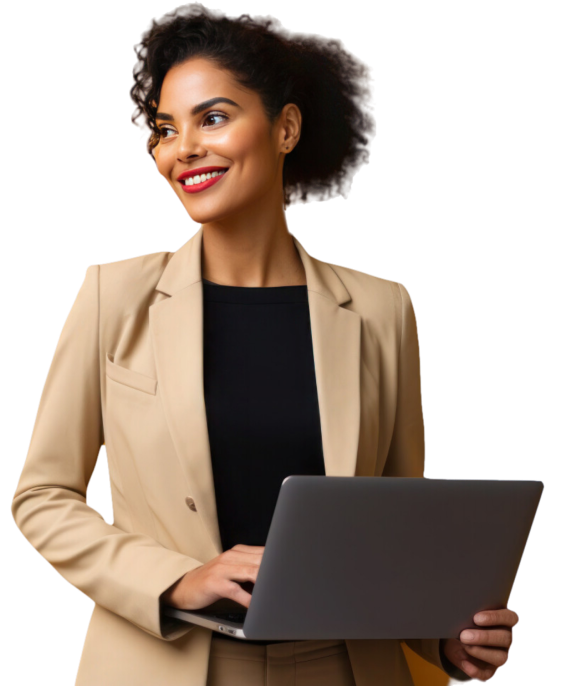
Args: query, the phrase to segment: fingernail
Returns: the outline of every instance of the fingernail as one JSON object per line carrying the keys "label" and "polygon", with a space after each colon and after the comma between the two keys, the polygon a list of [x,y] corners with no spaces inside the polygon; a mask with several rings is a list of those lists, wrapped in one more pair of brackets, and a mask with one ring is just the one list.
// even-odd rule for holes
{"label": "fingernail", "polygon": [[464,631],[461,635],[461,639],[464,640],[472,640],[474,637],[474,633],[470,631]]}

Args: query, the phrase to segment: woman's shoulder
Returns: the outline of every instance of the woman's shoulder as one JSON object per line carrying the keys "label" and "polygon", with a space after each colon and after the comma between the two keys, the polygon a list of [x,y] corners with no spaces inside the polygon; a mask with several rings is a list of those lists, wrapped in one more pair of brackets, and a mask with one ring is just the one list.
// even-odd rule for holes
{"label": "woman's shoulder", "polygon": [[411,298],[406,288],[402,283],[339,265],[329,264],[348,291],[351,299],[342,306],[354,311],[360,315],[368,330],[378,339],[384,336],[398,341],[407,325],[414,331],[416,326],[415,314]]}
{"label": "woman's shoulder", "polygon": [[351,300],[348,307],[369,318],[373,316],[380,317],[394,315],[401,312],[407,306],[412,307],[411,300],[408,291],[402,283],[347,267],[328,263],[334,271],[350,294]]}
{"label": "woman's shoulder", "polygon": [[173,252],[162,251],[99,264],[99,285],[101,299],[108,305],[115,304],[121,308],[131,306],[138,307],[133,303],[143,303],[148,301],[173,253]]}

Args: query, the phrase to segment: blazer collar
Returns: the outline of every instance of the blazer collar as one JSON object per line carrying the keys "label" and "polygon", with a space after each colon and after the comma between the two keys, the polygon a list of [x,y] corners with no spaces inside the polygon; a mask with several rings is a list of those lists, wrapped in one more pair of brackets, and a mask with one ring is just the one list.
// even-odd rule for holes
{"label": "blazer collar", "polygon": [[[197,233],[172,255],[156,286],[157,290],[168,295],[173,295],[184,288],[202,280],[201,258],[202,250],[203,227],[201,226]],[[307,253],[296,237],[292,236],[305,269],[308,290],[317,293],[333,300],[340,306],[351,299],[349,292],[330,265],[314,258]]]}
{"label": "blazer collar", "polygon": [[[217,516],[213,474],[207,425],[203,375],[203,319],[201,259],[203,227],[171,256],[155,288],[166,296],[149,307],[150,328],[159,392],[167,424],[179,463],[187,483],[187,494],[192,496],[211,542],[210,557],[221,554],[222,548]],[[325,472],[327,476],[354,476],[356,471],[360,423],[360,365],[361,315],[340,306],[351,300],[348,290],[330,265],[311,257],[293,235],[294,242],[304,266],[306,274],[316,379],[320,413]]]}

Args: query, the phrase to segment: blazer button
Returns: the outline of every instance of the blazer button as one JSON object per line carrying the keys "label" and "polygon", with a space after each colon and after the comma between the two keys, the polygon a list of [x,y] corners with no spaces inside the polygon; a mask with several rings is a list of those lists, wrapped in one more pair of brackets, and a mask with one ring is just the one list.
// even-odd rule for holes
{"label": "blazer button", "polygon": [[197,510],[194,500],[192,497],[186,497],[185,500],[186,505],[191,509],[191,510],[196,512]]}

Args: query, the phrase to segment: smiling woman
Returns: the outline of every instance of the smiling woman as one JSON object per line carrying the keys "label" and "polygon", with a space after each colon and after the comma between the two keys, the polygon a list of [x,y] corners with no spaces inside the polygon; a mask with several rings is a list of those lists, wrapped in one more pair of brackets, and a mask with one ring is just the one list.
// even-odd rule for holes
{"label": "smiling woman", "polygon": [[[154,157],[162,174],[177,172],[170,161],[174,157],[185,160],[193,169],[194,163],[186,154],[198,156],[203,147],[209,149],[212,164],[234,169],[229,193],[255,195],[258,185],[275,184],[282,193],[285,206],[296,200],[325,199],[346,192],[357,169],[368,160],[368,136],[374,133],[375,125],[369,111],[368,67],[342,48],[339,41],[316,36],[294,35],[282,28],[276,19],[241,17],[230,19],[199,4],[191,4],[177,9],[153,24],[135,50],[139,60],[134,72],[135,83],[130,94],[137,106],[133,121],[142,115],[151,132],[147,148]],[[257,140],[262,141],[259,159],[242,158],[243,150],[255,149]]]}

